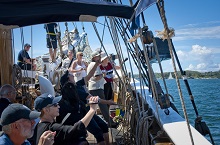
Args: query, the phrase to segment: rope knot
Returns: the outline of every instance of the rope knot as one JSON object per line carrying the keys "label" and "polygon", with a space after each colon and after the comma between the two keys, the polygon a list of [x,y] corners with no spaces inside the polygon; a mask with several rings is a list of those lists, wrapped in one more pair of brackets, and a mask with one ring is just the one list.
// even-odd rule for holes
{"label": "rope knot", "polygon": [[175,36],[175,32],[174,28],[169,27],[171,28],[167,29],[165,29],[161,31],[157,31],[159,30],[155,31],[157,32],[157,36],[160,38],[164,40],[170,38],[174,37]]}

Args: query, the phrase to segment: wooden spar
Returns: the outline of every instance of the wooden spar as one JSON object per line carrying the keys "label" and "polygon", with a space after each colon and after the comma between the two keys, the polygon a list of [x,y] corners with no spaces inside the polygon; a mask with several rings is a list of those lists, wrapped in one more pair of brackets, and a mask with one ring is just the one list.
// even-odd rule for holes
{"label": "wooden spar", "polygon": [[12,84],[12,70],[13,62],[12,48],[11,33],[11,29],[4,29],[0,28],[0,86],[4,85],[5,84]]}

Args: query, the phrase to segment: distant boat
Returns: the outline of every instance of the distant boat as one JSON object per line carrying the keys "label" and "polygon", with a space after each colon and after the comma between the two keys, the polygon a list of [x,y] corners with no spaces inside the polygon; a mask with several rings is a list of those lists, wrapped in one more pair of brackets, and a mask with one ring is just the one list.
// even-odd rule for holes
{"label": "distant boat", "polygon": [[171,71],[168,78],[169,79],[174,79],[171,73]]}

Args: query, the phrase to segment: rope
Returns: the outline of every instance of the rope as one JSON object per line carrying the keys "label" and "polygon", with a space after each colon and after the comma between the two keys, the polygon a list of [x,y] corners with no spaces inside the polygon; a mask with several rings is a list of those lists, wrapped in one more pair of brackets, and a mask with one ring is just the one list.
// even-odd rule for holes
{"label": "rope", "polygon": [[[103,42],[102,42],[99,34],[98,31],[94,22],[92,22],[93,27],[99,40],[101,44],[101,46],[104,50],[108,57],[108,54],[104,46]],[[121,82],[123,82],[120,77],[119,78],[120,83]],[[115,73],[119,76],[118,74],[117,73],[117,72]]]}
{"label": "rope", "polygon": [[169,34],[170,33],[170,29],[169,31],[168,26],[165,14],[164,6],[164,2],[165,1],[161,0],[157,2],[157,6],[159,10],[160,16],[162,20],[164,27],[166,35],[167,33],[168,38],[168,40],[167,38],[169,48],[172,61],[172,64],[174,69],[174,73],[176,80],[177,85],[179,94],[180,96],[181,103],[184,113],[185,118],[187,123],[187,125],[189,132],[190,137],[192,145],[194,145],[194,141],[192,135],[191,129],[189,123],[188,115],[187,114],[185,105],[182,93],[182,90],[181,89],[179,80],[177,76],[177,71],[174,58],[172,49],[172,45]]}
{"label": "rope", "polygon": [[158,50],[157,45],[155,39],[153,39],[153,44],[155,49],[154,49],[156,53],[156,57],[158,61],[159,66],[162,78],[165,89],[167,95],[169,95],[167,85],[166,84],[164,75],[163,70],[161,63],[161,60],[160,59]]}
{"label": "rope", "polygon": [[[33,58],[33,30],[31,25],[31,47],[32,45],[31,54],[31,58]],[[33,84],[33,79],[32,81],[33,75],[33,68],[31,67],[32,78],[31,79],[31,84]],[[32,63],[33,65],[33,62]],[[29,86],[28,85],[28,87],[29,87]]]}
{"label": "rope", "polygon": [[12,28],[11,32],[12,36],[12,45],[13,53],[13,57],[14,59],[12,60],[15,60],[15,53],[14,40],[14,32]]}
{"label": "rope", "polygon": [[[107,55],[108,56],[107,52],[104,46],[99,34],[95,24],[96,23],[92,22],[93,27],[99,40],[101,44],[101,46],[104,50]],[[117,75],[118,75],[119,81],[123,83],[123,82],[119,76],[117,72],[118,71],[115,71]],[[113,69],[115,70],[115,68]],[[110,59],[110,61],[111,61],[111,60]],[[124,88],[124,85],[123,86]]]}
{"label": "rope", "polygon": [[[29,87],[28,78],[27,65],[23,65],[25,66],[24,72],[23,70],[24,74],[23,76],[21,75],[22,78],[24,75],[24,79],[26,83],[27,81],[27,87],[26,85],[24,89],[23,90],[25,91],[22,91],[22,95],[24,95],[27,97],[23,99],[22,98],[22,103],[29,107],[33,107],[29,105],[31,104],[25,104],[28,103],[29,100],[31,103],[32,97],[32,96],[30,97]],[[20,28],[21,38],[22,48],[23,52],[25,51],[24,48],[24,37],[23,28]],[[31,36],[31,43],[32,41],[32,35]],[[31,33],[32,34],[32,30]],[[32,71],[32,68],[31,69]],[[24,100],[25,99],[27,100]]]}
{"label": "rope", "polygon": [[[114,45],[116,50],[119,62],[122,65],[121,68],[123,75],[127,76],[127,73],[125,65],[123,62],[124,59],[123,56],[120,43],[118,36],[117,29],[116,31],[116,26],[114,22],[114,19],[112,18],[110,18],[110,24],[112,32],[110,31],[110,27],[108,27],[109,29],[110,34],[112,38],[113,42]],[[121,82],[123,86],[124,90],[124,91],[128,90],[128,87],[127,89],[125,84],[128,84],[128,82],[125,82],[128,80],[125,78],[120,79],[122,80]],[[115,69],[114,67],[114,71],[115,71],[117,76],[120,77]],[[121,99],[125,100],[124,97]],[[107,25],[109,26],[108,22]]]}
{"label": "rope", "polygon": [[77,25],[76,22],[74,22],[76,23],[72,22],[73,26],[77,29]]}
{"label": "rope", "polygon": [[[154,81],[153,69],[152,69],[149,59],[148,55],[149,57],[147,50],[146,52],[146,47],[143,41],[143,35],[141,35],[141,41],[143,48],[144,52],[144,56],[148,67],[149,77],[149,82],[150,80],[152,90],[153,98],[156,108],[157,116],[160,127],[162,128],[161,125],[159,113],[157,102],[158,98],[158,95]],[[140,29],[139,32],[142,32]]]}
{"label": "rope", "polygon": [[63,61],[63,57],[64,57],[62,49],[61,38],[61,30],[59,22],[58,23],[58,32],[59,30],[58,35],[60,36],[56,36],[59,38],[57,39],[60,50],[60,55],[62,59],[61,60],[61,64]]}
{"label": "rope", "polygon": [[[127,46],[130,53],[136,66],[137,66],[137,57],[135,57],[135,55],[131,49],[131,45],[132,46],[134,47],[133,43],[130,44],[129,42]],[[147,77],[148,73],[146,72],[144,72],[144,70],[145,66],[144,66],[140,68],[142,72],[142,78],[144,75],[144,79],[142,79],[145,83],[146,86],[148,86],[146,79],[148,79],[148,75]],[[120,30],[122,33],[123,29],[123,27],[121,24],[120,26],[118,25],[124,22],[120,21],[120,22],[121,23],[117,22],[117,18],[116,20],[117,24],[117,28],[119,32]],[[129,36],[127,32],[125,33],[128,38],[129,38]],[[125,45],[127,43],[125,39],[124,41]],[[143,66],[143,61],[142,64]]]}
{"label": "rope", "polygon": [[[23,28],[20,28],[21,37],[21,41],[23,53],[24,53],[24,39]],[[24,78],[26,78],[28,76],[27,73],[27,65],[23,65],[25,66],[24,72],[23,70],[24,74]],[[23,61],[24,61],[24,60],[23,59]]]}
{"label": "rope", "polygon": [[[138,59],[138,67],[140,82],[139,80],[140,84],[140,91],[141,95],[143,91],[142,84],[142,77],[140,67],[141,69],[140,63],[140,59]],[[138,46],[137,41],[135,41],[135,45],[136,47],[135,48],[136,56],[138,56],[138,53],[137,44]],[[142,97],[141,96],[142,100],[142,112],[144,112],[144,98]],[[143,95],[142,94],[142,96],[143,96]]]}
{"label": "rope", "polygon": [[[101,41],[103,42],[105,30],[105,25],[104,26],[102,34],[102,38]],[[106,18],[104,23],[105,24],[106,22]]]}

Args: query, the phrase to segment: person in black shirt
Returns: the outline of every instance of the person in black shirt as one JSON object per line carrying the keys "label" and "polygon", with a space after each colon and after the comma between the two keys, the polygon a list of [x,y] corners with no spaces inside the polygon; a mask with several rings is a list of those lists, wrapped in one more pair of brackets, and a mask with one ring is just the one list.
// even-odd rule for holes
{"label": "person in black shirt", "polygon": [[56,134],[54,138],[54,145],[62,145],[60,144],[67,145],[71,145],[78,144],[82,142],[86,143],[87,145],[86,137],[87,131],[86,133],[86,128],[95,113],[97,109],[97,107],[98,97],[91,97],[89,101],[90,101],[90,109],[84,117],[73,125],[64,125],[61,123],[56,123],[54,122],[56,117],[59,116],[59,109],[60,107],[58,103],[61,99],[62,98],[61,96],[57,97],[55,97],[48,93],[44,93],[35,99],[34,104],[34,108],[39,111],[41,111],[40,122],[36,125],[34,133],[34,138],[35,144],[37,144],[42,133],[47,130],[56,131]]}
{"label": "person in black shirt", "polygon": [[47,48],[49,48],[49,52],[50,56],[52,62],[56,62],[56,58],[57,46],[57,34],[59,34],[57,30],[57,23],[47,23],[49,24],[45,24],[44,27],[46,30],[47,36],[46,34]]}
{"label": "person in black shirt", "polygon": [[[60,116],[57,117],[56,121],[58,122],[62,122],[64,117],[69,113],[70,113],[69,117],[65,120],[64,124],[68,124],[69,125],[73,124],[82,118],[83,114],[85,114],[89,108],[88,108],[84,105],[87,103],[87,99],[92,96],[92,95],[87,92],[86,91],[84,87],[88,81],[93,75],[97,67],[100,63],[100,60],[97,60],[95,64],[87,76],[83,78],[77,82],[74,81],[74,77],[70,72],[66,71],[66,73],[62,76],[60,81],[62,89],[61,88],[62,99],[60,102],[60,107],[61,105],[60,112]],[[102,120],[99,116],[95,115],[94,115],[87,128],[88,131],[93,134],[96,139],[98,144],[109,144],[108,129],[106,122]],[[115,103],[111,100],[107,100],[99,99],[100,103],[104,104],[115,105]]]}
{"label": "person in black shirt", "polygon": [[31,45],[27,43],[24,45],[24,49],[21,50],[18,54],[18,58],[17,63],[20,68],[24,70],[36,70],[36,64],[33,63],[33,62],[35,59],[30,58],[29,54],[28,53],[29,49],[30,50]]}

